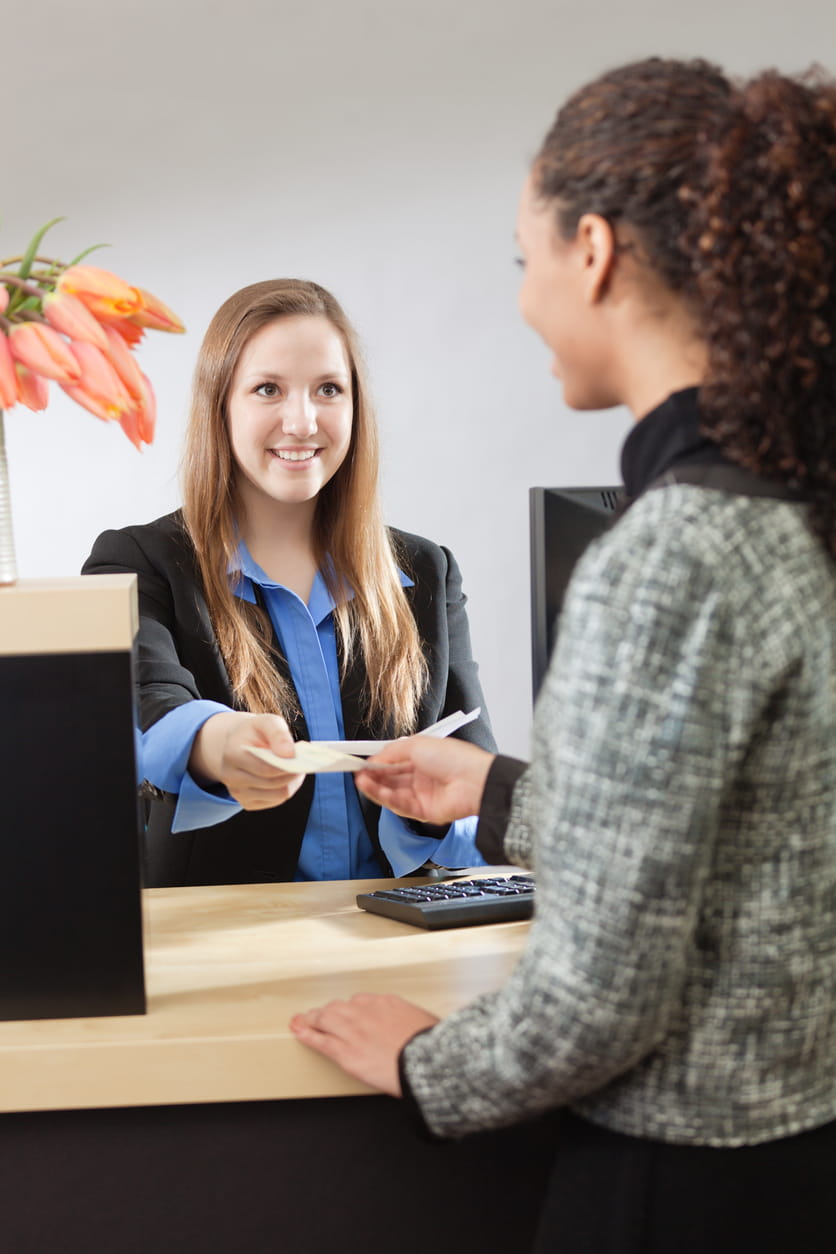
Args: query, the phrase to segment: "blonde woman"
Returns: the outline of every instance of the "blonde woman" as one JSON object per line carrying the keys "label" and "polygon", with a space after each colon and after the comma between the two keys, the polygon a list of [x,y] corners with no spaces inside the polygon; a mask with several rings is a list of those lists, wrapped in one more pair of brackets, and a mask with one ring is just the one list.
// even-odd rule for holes
{"label": "blonde woman", "polygon": [[[355,333],[335,298],[318,284],[296,280],[271,280],[247,286],[225,301],[210,323],[198,357],[184,463],[183,509],[156,522],[101,534],[84,568],[84,573],[137,572],[140,594],[139,680],[142,763],[148,805],[145,882],[155,886],[407,874],[429,860],[452,867],[480,862],[470,818],[439,827],[406,821],[360,797],[349,774],[290,775],[259,760],[248,748],[259,745],[287,757],[295,740],[386,739],[419,730],[457,709],[485,708],[470,645],[460,574],[453,555],[428,540],[384,527],[378,500],[377,431]],[[461,734],[485,748],[494,746],[485,713]]]}

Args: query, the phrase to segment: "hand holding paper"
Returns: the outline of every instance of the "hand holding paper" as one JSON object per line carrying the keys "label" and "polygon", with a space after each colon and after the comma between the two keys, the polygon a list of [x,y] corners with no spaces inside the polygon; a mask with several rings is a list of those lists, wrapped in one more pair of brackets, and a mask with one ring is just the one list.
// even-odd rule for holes
{"label": "hand holding paper", "polygon": [[358,788],[373,801],[405,817],[441,825],[479,812],[487,776],[496,755],[463,740],[442,740],[432,737],[417,735],[390,744],[374,762],[380,767],[391,766],[391,773],[367,770],[356,776]]}
{"label": "hand holding paper", "polygon": [[[328,772],[387,771],[394,769],[392,764],[365,760],[399,741],[385,741],[295,742],[295,753],[293,757],[280,757],[269,750],[255,746],[247,746],[248,751],[265,762],[291,774],[307,774]],[[467,714],[459,711],[418,733],[422,736],[445,737],[477,718],[480,712],[478,708]]]}
{"label": "hand holding paper", "polygon": [[286,801],[296,792],[303,782],[300,775],[269,770],[251,754],[250,749],[254,744],[263,747],[277,760],[284,761],[282,755],[294,753],[294,743],[286,721],[280,716],[272,714],[255,714],[229,710],[213,715],[202,726],[195,737],[189,761],[189,769],[195,781],[203,786],[221,783],[226,787],[231,797],[248,810],[270,808]]}

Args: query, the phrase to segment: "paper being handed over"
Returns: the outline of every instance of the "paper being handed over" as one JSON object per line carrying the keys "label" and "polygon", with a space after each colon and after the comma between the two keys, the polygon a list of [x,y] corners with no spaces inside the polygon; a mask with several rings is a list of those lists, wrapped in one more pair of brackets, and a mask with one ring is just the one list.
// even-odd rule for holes
{"label": "paper being handed over", "polygon": [[[332,772],[354,772],[362,769],[379,770],[393,769],[391,764],[367,761],[366,757],[376,753],[395,741],[387,741],[296,742],[294,757],[281,757],[267,749],[255,746],[247,746],[249,752],[262,760],[287,772],[301,774]],[[423,730],[417,734],[438,737],[444,737],[477,718],[480,712],[479,707],[467,714],[459,711]]]}

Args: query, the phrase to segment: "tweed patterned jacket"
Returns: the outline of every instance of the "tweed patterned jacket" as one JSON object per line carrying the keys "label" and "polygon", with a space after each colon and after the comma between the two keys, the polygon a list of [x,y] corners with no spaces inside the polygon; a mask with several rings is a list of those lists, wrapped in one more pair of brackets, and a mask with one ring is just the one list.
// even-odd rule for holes
{"label": "tweed patterned jacket", "polygon": [[504,989],[473,1003],[407,1044],[400,1062],[406,1089],[435,1135],[451,1136],[510,1123],[553,1106],[569,1105],[586,1118],[617,1131],[673,1142],[733,1147],[781,1137],[836,1119],[836,569],[805,524],[801,506],[678,484],[647,492],[580,561],[567,596],[554,656],[535,711],[533,760],[514,788],[505,842],[506,858],[537,870],[538,903],[527,949]]}

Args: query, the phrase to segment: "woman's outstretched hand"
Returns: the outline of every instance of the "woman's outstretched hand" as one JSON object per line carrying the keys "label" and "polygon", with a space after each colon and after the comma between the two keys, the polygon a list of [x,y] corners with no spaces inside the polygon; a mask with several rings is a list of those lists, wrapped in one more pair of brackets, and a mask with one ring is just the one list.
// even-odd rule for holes
{"label": "woman's outstretched hand", "polygon": [[438,1017],[395,995],[357,994],[348,1001],[336,1001],[294,1016],[289,1025],[292,1032],[301,1042],[334,1061],[349,1074],[378,1090],[397,1097],[402,1096],[397,1062],[402,1048],[416,1033],[437,1023]]}
{"label": "woman's outstretched hand", "polygon": [[304,780],[304,775],[289,773],[267,763],[248,751],[249,746],[265,748],[282,757],[293,757],[294,743],[286,721],[280,715],[231,712],[215,714],[205,722],[195,737],[189,761],[189,770],[199,784],[223,784],[231,796],[246,810],[260,810],[280,805],[296,792]]}
{"label": "woman's outstretched hand", "polygon": [[374,757],[372,762],[393,764],[399,769],[377,772],[370,770],[356,772],[355,779],[358,788],[375,802],[408,818],[439,824],[478,813],[485,783],[494,755],[465,741],[420,735],[396,741]]}

